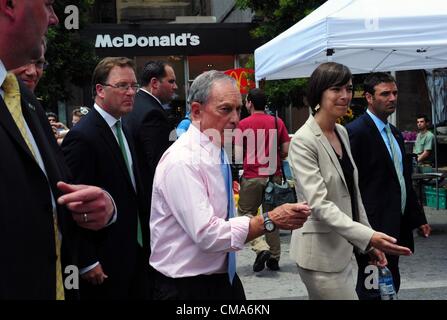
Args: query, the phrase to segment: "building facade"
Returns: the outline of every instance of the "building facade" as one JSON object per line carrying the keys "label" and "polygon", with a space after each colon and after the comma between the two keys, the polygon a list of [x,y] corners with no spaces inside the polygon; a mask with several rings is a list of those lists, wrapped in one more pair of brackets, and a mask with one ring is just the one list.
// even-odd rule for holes
{"label": "building facade", "polygon": [[[171,64],[176,72],[178,88],[176,99],[168,106],[174,119],[178,121],[183,117],[186,107],[186,98],[189,87],[196,76],[205,71],[214,69],[224,71],[245,66],[254,51],[261,43],[250,36],[250,32],[253,27],[252,20],[253,15],[251,11],[243,11],[236,9],[234,0],[201,0],[179,1],[172,0],[166,1],[142,0],[107,0],[95,5],[92,14],[93,21],[98,22],[88,26],[84,31],[82,36],[95,46],[96,54],[100,57],[113,56],[126,56],[135,60],[138,76],[141,72],[145,63],[150,60],[162,60]],[[84,104],[91,104],[90,88],[85,88],[83,96]]]}

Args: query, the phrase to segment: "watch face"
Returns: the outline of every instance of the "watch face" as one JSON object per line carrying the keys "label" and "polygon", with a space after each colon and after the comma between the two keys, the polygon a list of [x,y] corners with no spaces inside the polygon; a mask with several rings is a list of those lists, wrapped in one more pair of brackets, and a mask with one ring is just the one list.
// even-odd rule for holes
{"label": "watch face", "polygon": [[266,231],[270,232],[274,231],[275,227],[276,226],[272,223],[274,222],[269,221],[265,223],[265,227]]}

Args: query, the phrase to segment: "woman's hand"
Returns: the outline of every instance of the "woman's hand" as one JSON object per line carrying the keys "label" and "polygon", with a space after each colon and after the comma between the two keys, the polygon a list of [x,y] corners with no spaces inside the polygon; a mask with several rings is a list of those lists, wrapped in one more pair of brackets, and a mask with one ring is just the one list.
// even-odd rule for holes
{"label": "woman's hand", "polygon": [[401,246],[394,244],[398,241],[395,238],[391,237],[384,233],[378,232],[374,232],[374,233],[370,240],[370,245],[375,248],[380,250],[386,253],[394,255],[403,255],[408,256],[412,254],[411,250],[409,248]]}
{"label": "woman's hand", "polygon": [[381,267],[382,267],[386,266],[388,262],[387,261],[385,254],[382,251],[375,248],[372,248],[368,253],[370,257],[370,259],[368,263],[371,264]]}

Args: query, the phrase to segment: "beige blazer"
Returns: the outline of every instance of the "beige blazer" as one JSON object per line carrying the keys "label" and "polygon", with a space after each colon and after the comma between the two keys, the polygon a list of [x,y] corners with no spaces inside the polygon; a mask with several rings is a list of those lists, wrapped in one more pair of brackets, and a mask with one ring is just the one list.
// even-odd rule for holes
{"label": "beige blazer", "polygon": [[291,240],[290,253],[291,258],[302,268],[325,272],[340,272],[349,264],[353,253],[353,245],[361,251],[365,250],[374,232],[370,227],[362,202],[358,186],[358,172],[352,157],[347,130],[342,126],[337,124],[336,129],[345,147],[354,168],[354,178],[359,214],[360,223],[352,221],[351,200],[346,182],[338,158],[331,145],[314,118],[310,116],[306,123],[297,131],[292,140],[289,149],[289,161],[295,178],[298,201],[307,201],[311,208],[311,215],[303,227],[293,232]]}

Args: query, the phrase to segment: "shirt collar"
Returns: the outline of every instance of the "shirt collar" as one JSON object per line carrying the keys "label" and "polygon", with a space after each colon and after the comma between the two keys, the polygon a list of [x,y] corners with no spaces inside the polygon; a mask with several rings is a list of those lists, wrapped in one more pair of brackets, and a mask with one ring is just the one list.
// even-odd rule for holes
{"label": "shirt collar", "polygon": [[95,102],[94,106],[95,110],[101,115],[109,126],[111,128],[115,125],[117,121],[121,119],[122,118],[117,119],[108,113],[98,105]]}
{"label": "shirt collar", "polygon": [[7,71],[4,65],[0,59],[0,87],[2,86],[7,74]]}
{"label": "shirt collar", "polygon": [[220,164],[220,156],[221,148],[220,148],[210,141],[209,137],[202,132],[193,124],[191,124],[190,127],[186,133],[190,134],[192,137],[193,141],[199,141],[201,147],[209,153],[213,159],[217,160],[217,158]]}
{"label": "shirt collar", "polygon": [[372,119],[376,126],[380,133],[381,132],[382,132],[387,125],[388,123],[389,122],[385,123],[375,115],[374,115],[368,108],[366,112],[368,113],[368,114]]}
{"label": "shirt collar", "polygon": [[138,89],[150,95],[159,102],[160,105],[162,105],[161,101],[151,93],[147,90],[144,88],[142,88]]}

